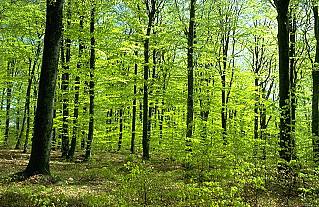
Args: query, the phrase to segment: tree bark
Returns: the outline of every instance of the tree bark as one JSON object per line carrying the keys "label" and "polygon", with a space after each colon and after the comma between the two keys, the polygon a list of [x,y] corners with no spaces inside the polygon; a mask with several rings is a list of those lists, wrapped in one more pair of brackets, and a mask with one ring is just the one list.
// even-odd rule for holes
{"label": "tree bark", "polygon": [[62,22],[63,0],[57,0],[55,1],[47,0],[46,25],[44,41],[44,45],[42,65],[40,79],[36,113],[35,118],[34,133],[32,143],[32,147],[30,159],[27,167],[23,173],[27,176],[31,176],[37,174],[50,175],[50,162],[51,140],[52,125],[53,119],[54,99],[58,66],[59,53],[62,30]]}
{"label": "tree bark", "polygon": [[[297,106],[296,89],[297,74],[296,69],[296,60],[295,62],[296,56],[295,46],[296,42],[296,29],[297,31],[296,24],[296,18],[295,16],[291,18],[290,27],[290,47],[289,51],[290,63],[289,70],[290,68],[290,87],[291,85],[290,93],[290,97],[291,117],[291,139],[293,151],[295,148],[295,135],[296,115],[296,108]],[[297,158],[295,153],[293,153],[293,155],[292,159],[296,160]]]}
{"label": "tree bark", "polygon": [[94,35],[95,13],[95,9],[96,5],[95,0],[93,0],[92,4],[91,15],[90,27],[91,41],[91,45],[90,64],[90,73],[89,92],[90,97],[89,110],[89,127],[87,145],[85,156],[84,160],[87,161],[89,160],[91,154],[91,150],[93,138],[94,128],[94,80],[95,60],[95,39]]}
{"label": "tree bark", "polygon": [[122,146],[123,132],[123,113],[124,115],[123,106],[119,111],[119,134],[118,147],[117,151],[121,151],[120,150]]}
{"label": "tree bark", "polygon": [[[136,81],[135,79],[134,90],[133,106],[132,111],[132,128],[131,145],[131,149],[130,147],[131,154],[134,154],[135,152],[135,144],[136,126],[136,118],[137,102],[136,98],[137,92],[137,88]],[[134,73],[136,79],[138,72],[138,65],[136,62],[134,68]],[[138,51],[135,51],[135,55],[137,59],[138,56]]]}
{"label": "tree bark", "polygon": [[151,30],[152,28],[156,9],[155,6],[155,0],[151,0],[151,8],[149,7],[149,3],[150,2],[146,1],[146,6],[148,9],[148,23],[147,27],[146,36],[144,40],[144,81],[143,102],[143,137],[142,141],[143,151],[143,159],[147,160],[150,158],[149,151],[150,131],[149,132],[150,127],[149,116],[148,97],[149,93],[148,91],[149,85],[148,81],[149,75],[149,46]]}
{"label": "tree bark", "polygon": [[10,61],[8,62],[7,71],[7,76],[9,80],[8,80],[7,84],[6,105],[6,119],[5,124],[6,122],[5,131],[5,135],[4,133],[5,140],[4,140],[6,145],[8,145],[8,141],[10,128],[10,113],[11,103],[12,89],[13,85],[12,81],[13,73],[14,61]]}
{"label": "tree bark", "polygon": [[291,137],[291,129],[290,125],[291,121],[291,114],[290,101],[289,96],[291,87],[290,83],[289,64],[289,26],[288,9],[290,0],[275,0],[275,3],[278,15],[277,17],[278,25],[278,34],[279,56],[279,106],[281,115],[279,129],[280,127],[280,147],[279,152],[280,158],[288,162],[292,159],[293,155],[293,145]]}
{"label": "tree bark", "polygon": [[191,145],[193,133],[194,125],[193,119],[194,119],[193,93],[194,87],[194,59],[193,55],[194,51],[194,35],[195,13],[195,8],[196,0],[191,0],[190,3],[190,10],[189,25],[188,34],[187,41],[188,39],[187,56],[187,71],[188,77],[187,93],[188,91],[187,98],[187,112],[186,123],[187,127],[186,134],[186,151],[192,151]]}
{"label": "tree bark", "polygon": [[[68,158],[69,146],[69,75],[70,77],[69,71],[69,67],[71,55],[70,46],[71,48],[71,39],[68,37],[65,41],[65,49],[64,44],[63,44],[61,48],[61,55],[63,71],[62,78],[62,95],[63,99],[62,108],[63,121],[62,128],[62,153],[61,157],[64,158]],[[67,29],[69,29],[71,24],[70,20],[71,18],[71,13],[70,9],[71,5],[71,0],[68,4],[67,15]],[[64,48],[65,52],[65,59],[64,57]]]}
{"label": "tree bark", "polygon": [[[71,160],[73,159],[75,151],[78,133],[78,126],[79,106],[79,98],[80,80],[80,76],[77,75],[75,79],[75,87],[74,106],[73,125],[73,130],[71,144],[70,149],[68,153],[68,159]],[[80,59],[77,65],[77,69],[79,70],[83,67],[82,66],[81,60],[84,47],[81,37],[79,39],[79,59]],[[83,18],[85,17],[81,16],[80,17],[80,31],[82,34],[83,30],[83,25],[84,23]]]}
{"label": "tree bark", "polygon": [[312,125],[313,141],[312,139],[313,147],[313,151],[314,161],[317,165],[319,162],[319,112],[318,108],[319,90],[319,71],[318,67],[319,63],[319,34],[318,36],[319,28],[319,27],[318,6],[314,6],[313,9],[315,21],[315,28],[314,28],[316,40],[316,50],[314,67],[312,72],[313,86],[312,107]]}

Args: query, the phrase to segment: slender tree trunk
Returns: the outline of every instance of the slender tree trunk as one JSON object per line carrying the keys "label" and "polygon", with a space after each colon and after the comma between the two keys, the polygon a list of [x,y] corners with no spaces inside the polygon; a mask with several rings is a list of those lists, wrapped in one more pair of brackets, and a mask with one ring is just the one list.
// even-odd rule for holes
{"label": "slender tree trunk", "polygon": [[[61,50],[61,55],[63,71],[62,78],[62,87],[63,95],[62,93],[63,98],[62,111],[63,116],[62,135],[62,153],[61,157],[64,158],[68,158],[69,146],[69,75],[70,77],[69,71],[69,67],[71,55],[70,46],[71,48],[71,39],[68,37],[65,41],[65,49],[63,44]],[[71,6],[71,0],[68,4],[67,15],[67,29],[69,29],[71,24],[70,22],[71,14],[70,8]],[[64,57],[64,48],[65,50],[65,60]]]}
{"label": "slender tree trunk", "polygon": [[[135,144],[136,126],[136,118],[137,100],[136,101],[137,89],[136,80],[135,78],[134,90],[133,106],[132,111],[132,128],[131,145],[131,149],[130,147],[131,154],[134,154],[135,152]],[[135,77],[136,79],[138,72],[138,65],[139,64],[135,63],[134,72]],[[135,56],[138,57],[138,51],[135,51]]]}
{"label": "slender tree trunk", "polygon": [[[257,77],[255,77],[254,86],[255,84],[255,98],[254,115],[255,113],[254,122],[254,133],[255,149],[254,156],[256,157],[258,153],[258,143],[257,141],[259,137],[258,130],[258,121],[259,123],[258,111],[260,110],[259,97],[259,78]],[[257,73],[254,75],[258,76],[258,71],[256,67],[255,72]],[[256,58],[258,58],[257,56]]]}
{"label": "slender tree trunk", "polygon": [[[27,121],[26,134],[24,146],[23,153],[27,153],[29,139],[30,129],[30,107],[31,106],[27,107],[26,116]],[[29,106],[30,104],[30,99],[28,104]]]}
{"label": "slender tree trunk", "polygon": [[122,147],[123,131],[123,113],[124,115],[123,106],[119,111],[119,135],[118,146],[118,150],[116,151],[120,151],[121,147]]}
{"label": "slender tree trunk", "polygon": [[288,162],[292,159],[293,155],[293,145],[291,137],[291,129],[290,125],[291,121],[291,114],[290,101],[289,97],[291,86],[290,86],[289,63],[289,23],[288,14],[289,0],[275,0],[278,15],[277,19],[278,23],[278,34],[279,56],[279,106],[281,113],[279,129],[280,127],[280,145],[279,154],[282,159]]}
{"label": "slender tree trunk", "polygon": [[[296,115],[296,108],[297,104],[296,91],[296,82],[297,76],[295,62],[296,54],[295,50],[296,38],[296,19],[297,18],[293,17],[290,24],[290,48],[289,52],[290,62],[290,83],[291,87],[290,91],[291,117],[291,138],[293,151],[295,148],[295,135]],[[297,158],[295,153],[292,154],[292,159],[296,160]]]}
{"label": "slender tree trunk", "polygon": [[8,144],[9,133],[10,125],[10,112],[11,104],[12,88],[13,84],[11,79],[13,76],[13,72],[14,62],[13,61],[9,62],[8,61],[7,75],[9,76],[7,76],[9,80],[8,79],[7,86],[6,103],[6,118],[5,135],[4,133],[5,140],[4,140],[7,146]]}
{"label": "slender tree trunk", "polygon": [[27,176],[31,176],[37,174],[50,175],[50,162],[51,140],[52,124],[53,120],[54,96],[56,85],[56,81],[58,66],[59,52],[62,32],[63,0],[57,0],[55,1],[47,0],[46,21],[46,25],[44,41],[44,45],[41,74],[40,77],[39,90],[37,102],[37,108],[35,117],[34,132],[32,143],[32,147],[30,159],[27,167],[23,173]]}
{"label": "slender tree trunk", "polygon": [[222,131],[223,142],[225,146],[227,143],[227,137],[226,139],[227,133],[227,110],[226,87],[226,78],[227,60],[227,56],[229,45],[229,36],[230,36],[229,34],[222,38],[223,48],[223,53],[221,74],[222,92],[222,106],[221,113]]}
{"label": "slender tree trunk", "polygon": [[[28,113],[27,113],[30,107],[31,93],[32,82],[33,82],[35,71],[38,59],[37,59],[33,61],[32,71],[31,68],[31,59],[30,61],[29,74],[28,85],[26,95],[26,100],[24,110],[24,114],[22,122],[21,130],[19,136],[18,135],[18,140],[16,144],[15,149],[20,149],[20,145],[24,130],[25,126],[26,119],[28,115]],[[39,42],[36,53],[36,57],[38,57],[40,54],[41,50],[41,46],[40,42]],[[24,150],[25,152],[27,151],[25,150]],[[27,145],[26,146],[27,148]]]}
{"label": "slender tree trunk", "polygon": [[194,35],[195,13],[195,8],[196,0],[191,0],[190,3],[190,10],[189,25],[187,41],[188,41],[187,56],[187,65],[188,77],[188,81],[187,92],[188,90],[187,99],[187,115],[186,122],[187,126],[186,135],[186,151],[192,151],[191,145],[193,133],[194,125],[193,119],[194,119],[193,93],[194,89],[194,56],[193,58],[194,52]]}
{"label": "slender tree trunk", "polygon": [[315,62],[314,67],[312,72],[313,86],[312,107],[312,125],[313,141],[312,139],[313,147],[314,161],[317,165],[319,162],[319,112],[318,108],[319,90],[319,71],[318,67],[319,61],[319,34],[318,36],[319,28],[319,27],[318,6],[314,6],[313,8],[315,21],[315,28],[314,28],[316,40],[316,49]]}
{"label": "slender tree trunk", "polygon": [[93,138],[94,128],[94,80],[95,60],[95,39],[94,35],[95,13],[95,9],[96,5],[95,0],[92,1],[91,19],[90,24],[91,44],[90,64],[90,74],[89,93],[90,97],[89,114],[90,118],[89,123],[89,127],[87,145],[86,152],[84,160],[86,161],[89,160],[91,154],[91,150]]}
{"label": "slender tree trunk", "polygon": [[[73,125],[73,130],[71,144],[70,149],[68,153],[68,159],[71,160],[72,160],[74,155],[76,146],[78,131],[78,125],[79,105],[79,96],[80,80],[80,76],[77,75],[75,79],[75,87],[74,106]],[[81,70],[82,66],[81,61],[82,55],[84,48],[84,46],[81,38],[79,38],[79,56],[80,60],[77,65],[77,69],[80,70]],[[84,31],[83,30],[83,16],[80,16],[80,32]]]}
{"label": "slender tree trunk", "polygon": [[148,99],[149,92],[148,91],[149,85],[148,81],[149,75],[149,46],[151,30],[153,25],[154,18],[155,12],[155,0],[151,0],[151,8],[148,1],[146,1],[147,6],[148,10],[148,23],[147,27],[146,36],[144,40],[144,84],[143,105],[143,137],[142,141],[143,149],[143,159],[148,160],[150,157],[149,152],[150,130],[149,112]]}
{"label": "slender tree trunk", "polygon": [[[19,137],[20,125],[20,109],[21,111],[20,104],[20,99],[17,100],[17,104],[16,108],[17,106],[16,115],[16,136]],[[21,86],[20,84],[19,91],[21,90]]]}

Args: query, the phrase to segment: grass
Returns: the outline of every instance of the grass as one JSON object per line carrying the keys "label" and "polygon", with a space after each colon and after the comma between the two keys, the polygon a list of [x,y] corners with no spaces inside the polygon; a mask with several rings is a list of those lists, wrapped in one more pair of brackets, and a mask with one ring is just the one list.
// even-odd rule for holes
{"label": "grass", "polygon": [[239,206],[312,206],[316,201],[315,195],[316,189],[306,188],[301,190],[297,190],[304,180],[299,179],[291,192],[287,193],[283,190],[282,185],[269,175],[266,179],[256,176],[246,168],[234,170],[221,160],[209,167],[202,168],[196,163],[191,170],[186,170],[181,163],[172,160],[159,157],[155,157],[146,162],[142,162],[140,156],[113,152],[99,152],[87,163],[78,162],[83,158],[77,152],[75,162],[67,162],[60,159],[58,152],[51,152],[51,172],[56,181],[53,183],[45,177],[39,175],[31,177],[23,181],[10,181],[10,174],[24,170],[28,162],[29,154],[23,154],[18,150],[0,149],[0,206],[101,206]]}

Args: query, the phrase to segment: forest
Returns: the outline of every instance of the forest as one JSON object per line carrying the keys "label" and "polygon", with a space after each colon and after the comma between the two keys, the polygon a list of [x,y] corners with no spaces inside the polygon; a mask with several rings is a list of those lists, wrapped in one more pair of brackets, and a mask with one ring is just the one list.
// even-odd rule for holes
{"label": "forest", "polygon": [[0,0],[0,206],[8,207],[51,206],[241,206],[302,206],[306,207],[319,206],[319,0],[222,0],[218,1],[200,0]]}

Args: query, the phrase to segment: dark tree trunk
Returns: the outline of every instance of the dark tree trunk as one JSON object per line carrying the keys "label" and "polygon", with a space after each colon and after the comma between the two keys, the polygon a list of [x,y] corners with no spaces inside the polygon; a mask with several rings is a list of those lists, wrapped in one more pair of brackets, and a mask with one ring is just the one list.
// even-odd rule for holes
{"label": "dark tree trunk", "polygon": [[116,151],[120,151],[120,150],[122,146],[123,132],[123,113],[124,115],[123,107],[122,107],[119,112],[119,135],[118,146],[118,150]]}
{"label": "dark tree trunk", "polygon": [[10,125],[10,113],[11,103],[12,89],[13,85],[12,80],[11,80],[13,76],[13,72],[14,62],[12,61],[10,62],[8,62],[7,75],[8,79],[9,79],[7,83],[7,87],[6,102],[6,118],[5,135],[4,133],[5,140],[4,140],[6,145],[8,145],[8,141]]}
{"label": "dark tree trunk", "polygon": [[[135,144],[136,126],[136,116],[137,102],[136,98],[137,92],[137,86],[135,81],[134,88],[134,96],[133,100],[132,117],[132,128],[131,145],[131,149],[130,147],[131,154],[134,154],[135,152]],[[134,72],[135,78],[137,77],[138,71],[138,65],[139,64],[135,63]],[[135,55],[137,59],[138,56],[138,51],[135,51]],[[136,79],[135,80],[136,82]]]}
{"label": "dark tree trunk", "polygon": [[[79,105],[79,95],[80,81],[80,77],[77,75],[75,79],[75,87],[74,106],[73,125],[73,130],[71,144],[70,149],[68,153],[68,159],[71,160],[72,160],[74,155],[76,146],[78,131],[78,125]],[[77,65],[77,69],[80,70],[82,67],[81,61],[82,55],[84,48],[84,46],[81,38],[79,38],[79,56],[80,60]],[[83,16],[80,16],[80,32],[83,32]]]}
{"label": "dark tree trunk", "polygon": [[[260,110],[259,99],[259,81],[258,77],[255,77],[254,85],[255,87],[255,98],[254,115],[255,113],[254,122],[254,133],[255,149],[254,156],[257,156],[258,150],[258,143],[257,141],[259,137],[258,125],[259,121],[258,112]],[[259,75],[258,72],[257,68],[255,68],[255,75],[257,76]],[[258,57],[259,56],[255,57],[258,58]]]}
{"label": "dark tree trunk", "polygon": [[[25,124],[26,116],[26,108],[28,96],[26,96],[26,100],[24,110],[23,116],[21,129],[20,133],[18,132],[17,138],[18,136],[17,142],[15,148],[16,149],[20,149],[21,145],[21,140],[23,133]],[[28,81],[29,83],[31,76],[30,78],[32,63],[31,57],[29,60],[29,77]],[[29,85],[28,83],[27,94],[28,94]]]}
{"label": "dark tree trunk", "polygon": [[[38,59],[35,59],[33,62],[32,71],[31,68],[31,60],[30,58],[29,76],[28,81],[28,85],[26,95],[26,100],[24,109],[24,113],[23,117],[22,124],[20,132],[18,136],[18,141],[17,141],[15,149],[20,149],[20,145],[24,130],[25,126],[26,119],[28,114],[27,113],[30,107],[31,93],[32,82],[33,82],[35,71],[37,65]],[[39,57],[41,50],[41,43],[40,40],[37,47],[36,56],[37,57]]]}
{"label": "dark tree trunk", "polygon": [[150,132],[149,130],[150,128],[149,123],[150,125],[149,116],[148,97],[149,93],[148,91],[149,85],[148,81],[149,73],[149,46],[151,30],[152,29],[155,13],[155,0],[151,0],[151,8],[148,1],[146,1],[146,6],[148,9],[148,22],[146,34],[146,38],[144,40],[144,79],[143,110],[143,137],[142,141],[143,151],[143,159],[147,160],[150,158],[149,151]]}
{"label": "dark tree trunk", "polygon": [[86,161],[89,160],[91,154],[91,150],[93,138],[94,128],[94,80],[95,60],[95,39],[94,35],[95,13],[96,2],[93,0],[91,14],[90,28],[91,40],[91,45],[90,64],[90,74],[89,93],[90,97],[89,112],[90,119],[89,120],[89,127],[87,145],[85,156],[84,160]]}
{"label": "dark tree trunk", "polygon": [[[61,157],[63,158],[67,158],[68,157],[69,147],[69,75],[69,67],[71,55],[70,46],[71,48],[71,41],[68,37],[65,41],[65,48],[63,43],[61,50],[61,55],[63,71],[62,78],[62,95],[63,99],[62,110],[63,119],[62,130],[62,153]],[[71,4],[71,2],[68,3],[67,16],[67,29],[69,29],[71,24],[70,22],[71,14],[70,8]],[[65,50],[65,59],[64,56],[64,48]]]}
{"label": "dark tree trunk", "polygon": [[[161,69],[163,76],[162,74],[163,79],[162,94],[162,100],[161,104],[162,106],[160,114],[159,129],[159,144],[163,143],[162,142],[163,136],[163,128],[164,120],[165,106],[164,108],[165,104],[165,101],[164,96],[165,98],[166,84],[167,72],[165,71],[164,70],[162,66]],[[162,56],[162,61],[164,61],[164,52]]]}
{"label": "dark tree trunk", "polygon": [[279,106],[281,113],[279,129],[280,127],[280,145],[279,154],[282,159],[288,162],[292,159],[293,155],[293,145],[291,137],[291,126],[290,128],[291,120],[291,112],[289,96],[290,91],[291,87],[290,85],[289,62],[289,21],[288,14],[289,0],[275,0],[275,2],[278,14],[277,20],[278,22],[278,34],[279,56]]}
{"label": "dark tree trunk", "polygon": [[187,126],[186,135],[186,151],[190,151],[192,150],[191,145],[193,133],[194,125],[193,119],[194,119],[193,93],[194,87],[194,59],[193,55],[194,51],[194,35],[195,13],[195,8],[196,0],[191,0],[190,3],[190,10],[189,25],[187,41],[188,41],[187,56],[187,64],[188,78],[187,93],[188,91],[187,98],[187,113],[186,122]]}
{"label": "dark tree trunk", "polygon": [[229,38],[230,34],[228,32],[228,34],[223,36],[222,42],[223,48],[222,47],[223,53],[221,74],[222,92],[222,106],[221,113],[222,131],[223,142],[225,146],[227,143],[227,137],[226,139],[227,133],[227,110],[226,87],[226,75],[227,63],[227,59],[229,44]]}
{"label": "dark tree trunk", "polygon": [[318,109],[319,89],[319,71],[318,67],[319,59],[319,33],[318,35],[319,29],[319,28],[318,5],[313,7],[315,22],[315,28],[314,28],[316,40],[316,51],[314,68],[312,72],[313,86],[312,108],[312,120],[313,146],[314,161],[317,165],[319,162],[319,113]]}
{"label": "dark tree trunk", "polygon": [[50,162],[51,140],[52,125],[53,119],[54,97],[58,67],[59,52],[62,32],[62,22],[63,0],[57,0],[53,2],[51,0],[47,0],[46,28],[45,31],[42,66],[40,78],[38,98],[37,103],[37,108],[35,116],[34,135],[33,135],[31,155],[28,165],[24,172],[25,176],[31,176],[37,174],[50,175]]}
{"label": "dark tree trunk", "polygon": [[29,107],[27,107],[26,113],[27,125],[26,130],[26,134],[24,146],[23,153],[27,153],[29,139],[30,127],[30,118],[31,120],[30,113],[30,99],[28,102]]}
{"label": "dark tree trunk", "polygon": [[[293,151],[295,148],[295,136],[296,114],[297,99],[296,96],[296,84],[297,76],[295,62],[296,54],[295,50],[296,38],[296,17],[293,17],[290,23],[290,48],[289,52],[290,62],[290,83],[291,87],[290,92],[291,122],[291,139]],[[292,159],[296,160],[297,158],[295,153],[292,154]]]}

